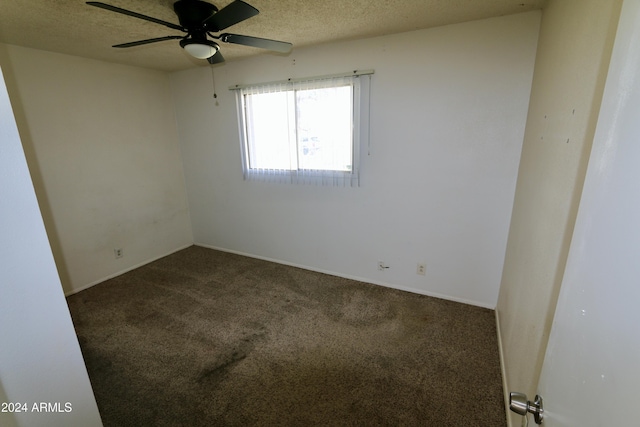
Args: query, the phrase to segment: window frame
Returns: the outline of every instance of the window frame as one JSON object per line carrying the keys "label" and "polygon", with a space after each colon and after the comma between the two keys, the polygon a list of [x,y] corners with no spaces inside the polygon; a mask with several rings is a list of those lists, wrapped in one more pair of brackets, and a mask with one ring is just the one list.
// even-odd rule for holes
{"label": "window frame", "polygon": [[[370,76],[374,71],[368,70],[353,73],[277,82],[242,86],[238,85],[229,88],[236,92],[236,98],[243,176],[245,180],[341,186],[359,186],[362,146],[369,143],[369,106]],[[350,85],[352,89],[351,107],[352,111],[351,141],[352,161],[351,170],[301,169],[298,165],[298,169],[261,169],[251,167],[247,125],[247,114],[245,96],[256,93],[277,92],[344,86]],[[296,150],[299,143],[299,136],[296,136]]]}

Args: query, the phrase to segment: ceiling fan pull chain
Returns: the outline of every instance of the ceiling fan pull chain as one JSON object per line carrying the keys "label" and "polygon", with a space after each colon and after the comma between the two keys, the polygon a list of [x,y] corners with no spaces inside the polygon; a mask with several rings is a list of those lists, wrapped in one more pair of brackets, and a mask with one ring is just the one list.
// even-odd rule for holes
{"label": "ceiling fan pull chain", "polygon": [[[214,68],[212,63],[210,66],[212,76],[213,92],[213,98],[216,99],[217,99],[217,95],[216,90],[215,83]],[[218,105],[217,101],[216,100],[216,105]]]}

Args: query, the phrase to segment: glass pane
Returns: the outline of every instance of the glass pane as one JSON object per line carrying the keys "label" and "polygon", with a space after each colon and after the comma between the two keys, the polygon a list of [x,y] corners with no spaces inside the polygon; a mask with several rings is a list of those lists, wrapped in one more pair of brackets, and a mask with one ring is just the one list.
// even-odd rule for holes
{"label": "glass pane", "polygon": [[247,128],[249,160],[249,167],[253,169],[278,169],[291,170],[297,168],[295,156],[291,156],[291,141],[295,141],[293,134],[294,125],[289,120],[289,110],[293,107],[292,92],[276,92],[270,93],[245,95],[247,122]]}
{"label": "glass pane", "polygon": [[302,90],[296,91],[297,111],[297,124],[298,158],[299,169],[306,169],[348,171],[352,171],[352,86],[341,86],[329,88]]}

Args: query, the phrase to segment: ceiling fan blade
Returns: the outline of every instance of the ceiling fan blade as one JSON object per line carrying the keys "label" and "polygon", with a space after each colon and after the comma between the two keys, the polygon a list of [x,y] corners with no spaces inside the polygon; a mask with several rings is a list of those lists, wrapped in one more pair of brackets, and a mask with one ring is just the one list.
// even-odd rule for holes
{"label": "ceiling fan blade", "polygon": [[225,33],[220,36],[220,40],[224,42],[237,44],[266,49],[282,53],[288,53],[292,47],[291,43],[267,39],[242,35]]}
{"label": "ceiling fan blade", "polygon": [[144,20],[163,25],[169,28],[174,29],[181,31],[186,32],[186,30],[180,26],[172,23],[151,17],[134,12],[107,4],[100,2],[95,2],[86,2],[86,4],[104,9],[115,12],[134,17]]}
{"label": "ceiling fan blade", "polygon": [[207,59],[207,60],[209,64],[216,64],[224,62],[225,60],[221,53],[221,52],[218,51],[216,54],[208,58]]}
{"label": "ceiling fan blade", "polygon": [[208,18],[203,23],[206,29],[213,32],[218,32],[258,14],[259,12],[256,8],[240,0],[236,0]]}
{"label": "ceiling fan blade", "polygon": [[126,43],[114,45],[111,47],[118,48],[125,48],[137,46],[152,43],[168,40],[175,39],[180,39],[185,38],[182,36],[167,36],[163,37],[142,40]]}

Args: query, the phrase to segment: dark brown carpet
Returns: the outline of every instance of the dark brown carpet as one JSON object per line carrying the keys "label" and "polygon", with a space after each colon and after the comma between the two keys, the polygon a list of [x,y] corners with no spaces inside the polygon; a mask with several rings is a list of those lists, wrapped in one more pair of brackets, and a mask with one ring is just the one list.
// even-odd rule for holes
{"label": "dark brown carpet", "polygon": [[105,426],[506,426],[494,315],[493,311],[193,246],[67,298],[103,421]]}

